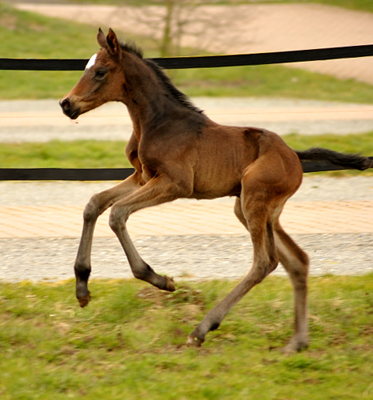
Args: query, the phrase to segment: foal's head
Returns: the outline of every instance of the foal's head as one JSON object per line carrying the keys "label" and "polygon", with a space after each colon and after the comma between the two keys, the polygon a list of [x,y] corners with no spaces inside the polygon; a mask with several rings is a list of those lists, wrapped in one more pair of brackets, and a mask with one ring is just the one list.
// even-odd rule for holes
{"label": "foal's head", "polygon": [[110,29],[106,38],[101,29],[98,30],[97,40],[101,48],[89,61],[81,78],[75,86],[60,102],[63,112],[72,119],[76,119],[82,114],[91,110],[109,101],[121,101],[125,102],[126,98],[125,93],[125,77],[122,60],[124,56],[124,52],[114,32]]}

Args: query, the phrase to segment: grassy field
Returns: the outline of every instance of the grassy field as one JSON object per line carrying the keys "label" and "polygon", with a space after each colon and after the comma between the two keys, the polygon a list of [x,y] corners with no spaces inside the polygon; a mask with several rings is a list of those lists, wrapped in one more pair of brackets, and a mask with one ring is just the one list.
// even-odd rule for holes
{"label": "grassy field", "polygon": [[[344,8],[362,11],[373,12],[373,4],[371,0],[257,0],[259,1],[254,0],[253,3],[257,3],[268,4],[272,3],[276,4],[283,3],[314,3],[326,5],[342,7]],[[248,2],[242,1],[243,4]]]}
{"label": "grassy field", "polygon": [[[221,4],[225,5],[230,4],[270,4],[293,3],[315,3],[334,6],[337,6],[355,10],[373,12],[373,4],[371,0],[204,0],[203,4]],[[116,4],[121,5],[125,4],[132,5],[158,5],[162,3],[158,0],[69,0],[70,2],[75,3],[100,4],[109,4],[111,5]],[[166,1],[162,2],[166,3]]]}
{"label": "grassy field", "polygon": [[291,2],[308,3],[317,3],[327,5],[337,6],[355,10],[371,12],[373,12],[373,4],[371,0],[291,0]]}
{"label": "grassy field", "polygon": [[131,167],[125,155],[125,148],[126,142],[122,141],[88,141],[80,140],[68,142],[53,140],[53,141],[42,143],[2,143],[0,149],[1,168],[120,168]]}
{"label": "grassy field", "polygon": [[[1,168],[120,168],[131,167],[125,156],[124,150],[126,143],[122,141],[86,141],[80,140],[69,142],[55,140],[44,143],[2,143],[0,149]],[[307,136],[296,134],[282,136],[291,148],[303,150],[313,147],[323,147],[342,152],[351,153],[360,153],[367,156],[373,155],[373,131],[365,134],[337,135],[317,135]],[[372,170],[363,172],[350,170],[325,173],[332,176],[361,175],[372,175]]]}
{"label": "grassy field", "polygon": [[[267,96],[299,98],[365,103],[373,103],[373,94],[372,85],[356,82],[352,80],[340,80],[329,76],[274,65],[268,66],[180,70],[171,72],[177,86],[189,95],[196,96]],[[95,27],[45,17],[31,13],[18,11],[0,2],[0,34],[2,38],[0,45],[0,57],[19,58],[88,58],[98,50]],[[0,100],[17,99],[61,98],[77,82],[81,72],[0,71]],[[154,42],[146,38],[119,32],[123,38],[134,40],[146,50],[145,54],[148,58],[158,56]],[[193,50],[194,54],[198,54],[199,50]],[[190,49],[185,51],[190,54]]]}
{"label": "grassy field", "polygon": [[287,279],[270,277],[257,287],[235,307],[218,330],[209,334],[201,350],[184,347],[186,337],[207,311],[233,287],[234,282],[212,281],[201,283],[181,283],[175,293],[165,293],[137,281],[115,281],[95,280],[90,283],[94,301],[86,308],[80,309],[74,297],[74,283],[70,281],[57,283],[0,283],[0,397],[5,400],[41,400],[77,398],[90,399],[178,399],[245,399],[284,400],[371,399],[373,395],[373,274],[360,277],[341,277],[331,276],[312,278],[310,284],[310,324],[311,344],[308,350],[298,354],[287,356],[281,354],[280,350],[290,337],[292,328],[292,291]]}

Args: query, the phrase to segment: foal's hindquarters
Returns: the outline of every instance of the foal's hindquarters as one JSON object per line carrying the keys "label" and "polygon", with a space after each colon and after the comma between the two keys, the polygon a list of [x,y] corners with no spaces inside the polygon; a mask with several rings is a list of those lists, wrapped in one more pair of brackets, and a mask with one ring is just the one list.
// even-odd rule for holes
{"label": "foal's hindquarters", "polygon": [[288,273],[294,289],[295,315],[295,333],[289,344],[285,348],[286,353],[300,350],[308,345],[307,302],[307,293],[308,257],[285,232],[278,221],[287,198],[294,194],[301,184],[303,171],[299,160],[295,153],[276,135],[269,132],[263,131],[268,143],[261,143],[259,154],[255,161],[246,167],[241,183],[241,192],[235,203],[234,212],[240,221],[250,233],[253,245],[253,258],[252,267],[244,278],[217,306],[210,311],[189,337],[187,342],[189,345],[200,346],[208,332],[217,329],[223,319],[232,307],[252,288],[259,283],[276,268],[280,261]]}

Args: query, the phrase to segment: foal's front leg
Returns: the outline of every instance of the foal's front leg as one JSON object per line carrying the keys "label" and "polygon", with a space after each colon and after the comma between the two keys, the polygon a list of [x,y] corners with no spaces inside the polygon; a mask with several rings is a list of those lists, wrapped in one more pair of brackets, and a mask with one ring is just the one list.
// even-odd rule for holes
{"label": "foal's front leg", "polygon": [[112,207],[109,220],[110,226],[117,236],[121,244],[129,262],[132,271],[135,277],[150,283],[155,286],[163,290],[174,291],[175,287],[173,279],[166,276],[162,276],[156,273],[140,256],[132,242],[127,230],[126,222],[130,214],[138,210],[149,207],[172,201],[180,197],[185,197],[186,193],[182,186],[175,183],[166,176],[161,175],[151,179],[148,183],[129,196],[116,202]]}
{"label": "foal's front leg", "polygon": [[90,302],[90,293],[88,289],[88,281],[91,270],[91,252],[94,229],[99,216],[116,201],[121,198],[129,195],[140,187],[141,176],[136,172],[124,181],[112,188],[97,194],[93,195],[89,202],[86,206],[83,215],[84,221],[83,230],[77,255],[74,268],[76,279],[76,296],[82,308]]}

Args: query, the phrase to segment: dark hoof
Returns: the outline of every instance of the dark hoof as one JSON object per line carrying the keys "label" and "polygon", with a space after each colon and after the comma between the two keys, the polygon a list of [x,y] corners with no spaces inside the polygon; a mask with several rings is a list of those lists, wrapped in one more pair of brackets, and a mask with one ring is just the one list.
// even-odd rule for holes
{"label": "dark hoof", "polygon": [[174,280],[173,278],[166,277],[166,286],[165,290],[172,292],[176,290]]}
{"label": "dark hoof", "polygon": [[192,334],[188,337],[186,345],[189,347],[201,347],[201,346],[204,341],[204,339],[201,339],[197,337],[193,334]]}
{"label": "dark hoof", "polygon": [[309,345],[308,344],[308,340],[303,340],[305,341],[299,340],[291,340],[289,344],[284,348],[282,349],[282,353],[285,354],[293,354],[297,352],[300,352],[307,349]]}
{"label": "dark hoof", "polygon": [[78,301],[80,305],[82,308],[86,306],[90,302],[91,298],[90,294],[87,295],[79,298],[78,297]]}

